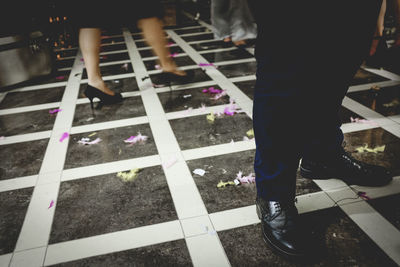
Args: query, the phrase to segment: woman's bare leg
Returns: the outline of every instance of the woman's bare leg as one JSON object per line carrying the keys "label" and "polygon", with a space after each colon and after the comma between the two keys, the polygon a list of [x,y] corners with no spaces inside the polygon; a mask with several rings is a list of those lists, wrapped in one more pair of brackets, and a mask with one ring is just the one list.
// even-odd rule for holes
{"label": "woman's bare leg", "polygon": [[88,84],[92,86],[97,88],[105,93],[110,95],[114,95],[114,92],[107,87],[102,78],[99,64],[100,60],[99,56],[100,52],[101,36],[101,30],[98,28],[81,28],[79,32],[79,43],[80,47],[83,57],[88,77]]}

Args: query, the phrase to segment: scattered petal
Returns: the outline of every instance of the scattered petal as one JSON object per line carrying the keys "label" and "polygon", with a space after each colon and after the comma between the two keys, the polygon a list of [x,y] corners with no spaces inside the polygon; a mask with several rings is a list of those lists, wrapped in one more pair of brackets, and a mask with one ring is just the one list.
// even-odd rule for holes
{"label": "scattered petal", "polygon": [[80,144],[87,145],[89,145],[96,144],[100,142],[101,140],[102,139],[98,138],[94,140],[90,141],[90,139],[88,138],[83,138],[77,142]]}
{"label": "scattered petal", "polygon": [[126,63],[122,65],[121,68],[125,70],[126,71],[128,71],[128,63]]}
{"label": "scattered petal", "polygon": [[155,65],[155,69],[161,69],[161,66],[157,64]]}
{"label": "scattered petal", "polygon": [[88,137],[91,137],[97,134],[95,131],[93,134],[92,132],[89,136],[88,134]]}
{"label": "scattered petal", "polygon": [[125,140],[124,141],[125,143],[129,143],[134,144],[138,142],[142,142],[146,141],[148,137],[143,135],[139,132],[137,136],[132,136]]}
{"label": "scattered petal", "polygon": [[384,104],[382,105],[387,108],[392,107],[396,107],[400,105],[400,102],[398,98],[395,99],[388,103]]}
{"label": "scattered petal", "polygon": [[218,67],[216,66],[212,63],[199,63],[198,66],[203,67],[211,66],[214,67]]}
{"label": "scattered petal", "polygon": [[5,138],[5,136],[0,136],[0,140],[4,140]]}
{"label": "scattered petal", "polygon": [[122,180],[126,182],[130,182],[137,178],[137,176],[140,170],[138,167],[127,172],[119,172],[117,173],[117,177],[121,178]]}
{"label": "scattered petal", "polygon": [[53,110],[49,110],[49,112],[50,114],[54,114],[59,112],[63,110],[61,109],[51,109]]}
{"label": "scattered petal", "polygon": [[195,174],[202,176],[204,176],[205,172],[205,170],[201,169],[196,169],[192,172]]}
{"label": "scattered petal", "polygon": [[247,136],[251,138],[254,137],[254,131],[255,130],[251,129],[250,130],[246,132]]}
{"label": "scattered petal", "polygon": [[48,208],[49,209],[53,207],[54,205],[54,200],[51,200],[50,204]]}
{"label": "scattered petal", "polygon": [[183,95],[183,98],[188,98],[193,96],[190,94],[186,95]]}
{"label": "scattered petal", "polygon": [[62,76],[58,76],[54,79],[58,80],[62,80],[66,77]]}
{"label": "scattered petal", "polygon": [[175,57],[179,54],[177,53],[173,53],[169,55],[171,56],[170,57],[174,58]]}
{"label": "scattered petal", "polygon": [[367,144],[365,146],[361,147],[357,147],[356,150],[359,153],[369,152],[373,153],[384,152],[385,148],[385,145],[382,146],[378,146],[374,148],[369,148]]}
{"label": "scattered petal", "polygon": [[59,140],[61,142],[63,142],[67,137],[68,139],[69,135],[67,132],[64,132]]}
{"label": "scattered petal", "polygon": [[217,188],[220,188],[225,187],[231,185],[235,185],[235,182],[231,181],[225,182],[221,181],[217,184]]}
{"label": "scattered petal", "polygon": [[85,120],[87,121],[91,121],[95,119],[92,117],[89,118]]}
{"label": "scattered petal", "polygon": [[207,115],[206,118],[209,122],[214,122],[215,118],[214,114],[212,113],[211,113]]}
{"label": "scattered petal", "polygon": [[203,103],[201,103],[200,111],[201,109],[201,111],[205,111],[206,109],[206,105]]}

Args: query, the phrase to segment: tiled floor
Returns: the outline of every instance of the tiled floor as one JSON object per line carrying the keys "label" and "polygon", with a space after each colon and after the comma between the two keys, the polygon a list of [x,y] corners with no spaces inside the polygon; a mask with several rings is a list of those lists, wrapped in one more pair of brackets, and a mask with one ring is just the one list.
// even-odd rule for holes
{"label": "tiled floor", "polygon": [[[102,33],[101,68],[104,79],[112,90],[123,94],[123,103],[92,110],[83,92],[88,81],[79,48],[58,50],[58,71],[53,76],[33,81],[21,87],[0,94],[0,266],[297,266],[302,265],[278,257],[262,242],[260,224],[255,212],[255,184],[216,186],[221,182],[232,182],[241,171],[243,175],[252,174],[255,144],[249,131],[252,127],[252,104],[256,65],[252,49],[240,50],[213,39],[209,21],[195,21],[189,16],[177,26],[166,28],[170,49],[180,67],[194,70],[195,75],[190,84],[156,88],[152,86],[160,72],[156,67],[157,60],[138,32],[126,28]],[[390,185],[379,188],[351,188],[366,192],[370,199],[365,201],[339,180],[313,181],[297,176],[297,205],[304,223],[312,229],[321,242],[317,257],[306,266],[396,266],[400,264],[399,200],[400,192],[400,76],[384,70],[360,68],[353,81],[340,113],[347,148],[354,156],[367,162],[380,164],[391,170],[396,177]],[[233,100],[239,112],[232,116],[220,115]],[[139,143],[126,143],[126,139],[140,134],[148,138]],[[357,152],[362,147],[374,148],[385,145],[384,152]],[[226,92],[219,97],[202,91],[211,87]],[[214,66],[199,66],[200,63],[214,63]],[[51,109],[62,109],[58,113],[50,114]],[[59,140],[66,131],[70,137]],[[82,145],[82,140],[96,142]],[[202,176],[197,169],[206,171]]]}

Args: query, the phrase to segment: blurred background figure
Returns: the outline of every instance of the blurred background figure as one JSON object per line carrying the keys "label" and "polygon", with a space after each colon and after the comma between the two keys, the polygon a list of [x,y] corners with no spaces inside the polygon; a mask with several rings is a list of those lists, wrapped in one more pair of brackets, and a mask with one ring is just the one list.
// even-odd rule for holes
{"label": "blurred background figure", "polygon": [[233,42],[234,46],[243,47],[247,46],[246,40],[253,39],[257,36],[257,27],[246,0],[211,0],[211,21],[214,33],[216,39],[222,39],[224,42],[229,43]]}

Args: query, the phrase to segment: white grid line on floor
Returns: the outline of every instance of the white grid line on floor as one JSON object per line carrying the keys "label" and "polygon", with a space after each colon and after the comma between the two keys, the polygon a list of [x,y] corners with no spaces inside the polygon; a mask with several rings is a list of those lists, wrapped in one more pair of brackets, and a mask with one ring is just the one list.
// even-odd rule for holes
{"label": "white grid line on floor", "polygon": [[377,69],[373,68],[361,67],[365,70],[373,73],[386,78],[392,80],[400,81],[400,75],[398,75],[389,71],[382,69]]}
{"label": "white grid line on floor", "polygon": [[[11,263],[13,265],[15,253],[39,247],[47,246],[54,214],[55,208],[48,209],[50,202],[57,199],[60,180],[66,153],[66,149],[68,144],[68,139],[61,142],[59,140],[63,132],[68,132],[71,124],[75,108],[75,103],[78,93],[80,76],[82,72],[83,65],[77,57],[74,63],[74,67],[70,74],[66,88],[60,106],[66,111],[61,116],[57,116],[56,120],[54,124],[53,131],[48,144],[37,180],[25,217],[16,245]],[[59,176],[51,177],[54,179],[49,183],[49,175],[57,171]],[[45,250],[42,255],[36,255],[38,258],[44,256]],[[18,260],[18,255],[15,259]]]}
{"label": "white grid line on floor", "polygon": [[67,85],[67,82],[64,81],[62,82],[49,83],[43,84],[35,85],[20,87],[22,88],[13,89],[12,92],[24,92],[38,90],[42,89],[46,89],[54,87],[63,87]]}

